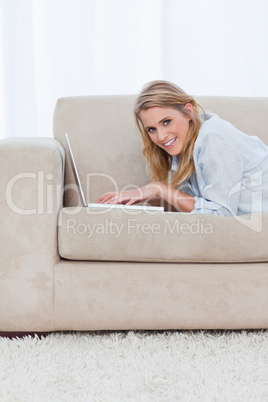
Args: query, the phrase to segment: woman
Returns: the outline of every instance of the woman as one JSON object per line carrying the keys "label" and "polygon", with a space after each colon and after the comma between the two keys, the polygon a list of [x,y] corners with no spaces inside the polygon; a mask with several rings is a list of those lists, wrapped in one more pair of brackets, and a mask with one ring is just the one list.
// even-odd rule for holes
{"label": "woman", "polygon": [[201,213],[228,216],[238,215],[256,212],[268,211],[268,148],[259,138],[246,135],[227,122],[221,119],[216,115],[203,112],[199,115],[199,106],[194,99],[174,84],[164,81],[153,81],[145,86],[137,100],[135,108],[136,121],[143,139],[144,147],[143,153],[152,172],[152,182],[138,189],[103,194],[96,202],[103,203],[124,203],[129,205],[157,197],[161,198],[181,212]]}

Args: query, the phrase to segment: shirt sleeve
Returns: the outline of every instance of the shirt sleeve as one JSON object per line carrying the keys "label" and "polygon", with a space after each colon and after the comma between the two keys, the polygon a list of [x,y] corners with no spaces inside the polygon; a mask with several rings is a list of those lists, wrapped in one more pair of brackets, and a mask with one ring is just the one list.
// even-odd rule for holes
{"label": "shirt sleeve", "polygon": [[240,198],[241,185],[243,177],[244,170],[242,157],[236,149],[234,145],[230,143],[230,139],[225,138],[224,135],[216,133],[210,133],[205,135],[202,141],[200,141],[194,153],[196,172],[200,195],[194,198],[195,202],[195,206],[192,213],[230,216],[237,215]]}

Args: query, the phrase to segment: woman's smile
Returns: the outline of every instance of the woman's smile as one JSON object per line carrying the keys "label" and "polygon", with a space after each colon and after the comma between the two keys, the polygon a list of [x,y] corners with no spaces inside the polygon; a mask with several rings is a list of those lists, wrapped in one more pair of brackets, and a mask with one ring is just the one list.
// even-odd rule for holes
{"label": "woman's smile", "polygon": [[166,143],[162,144],[168,149],[172,148],[175,144],[175,142],[177,138],[178,137],[176,137],[172,139]]}

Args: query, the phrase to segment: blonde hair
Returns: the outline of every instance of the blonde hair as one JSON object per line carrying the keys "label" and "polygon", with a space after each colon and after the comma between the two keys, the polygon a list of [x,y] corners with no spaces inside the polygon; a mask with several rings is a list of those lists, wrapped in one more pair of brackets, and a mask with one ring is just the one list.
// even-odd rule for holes
{"label": "blonde hair", "polygon": [[[199,106],[192,96],[188,95],[179,87],[167,81],[152,81],[145,85],[136,102],[135,111],[136,122],[142,137],[144,146],[143,153],[147,161],[147,168],[150,168],[152,174],[151,181],[161,181],[170,184],[175,187],[179,187],[182,183],[190,177],[195,170],[193,155],[193,149],[201,124],[201,120],[199,116]],[[178,168],[170,180],[169,174],[171,169],[172,157],[163,149],[153,143],[149,136],[147,131],[144,127],[139,113],[152,107],[174,108],[191,119],[189,123],[189,130],[185,145],[180,154],[179,159]],[[192,111],[184,107],[188,102],[192,105]]]}

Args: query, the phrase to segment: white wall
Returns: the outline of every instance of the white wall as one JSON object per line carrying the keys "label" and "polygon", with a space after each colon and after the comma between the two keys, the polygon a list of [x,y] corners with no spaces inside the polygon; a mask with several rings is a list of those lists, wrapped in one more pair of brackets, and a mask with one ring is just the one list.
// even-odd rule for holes
{"label": "white wall", "polygon": [[164,76],[173,81],[178,82],[188,91],[195,94],[214,95],[247,96],[268,96],[268,81],[267,77],[268,65],[268,0],[215,0],[187,1],[183,2],[174,0],[170,0],[165,15],[165,26],[167,30],[164,35],[163,70]]}
{"label": "white wall", "polygon": [[265,0],[57,0],[1,0],[1,80],[2,84],[1,99],[2,127],[1,136],[52,136],[52,122],[54,106],[58,97],[78,95],[137,93],[146,82],[153,79],[165,79],[173,81],[192,94],[201,95],[268,96],[267,68],[268,64],[268,29],[267,24],[268,4]]}

